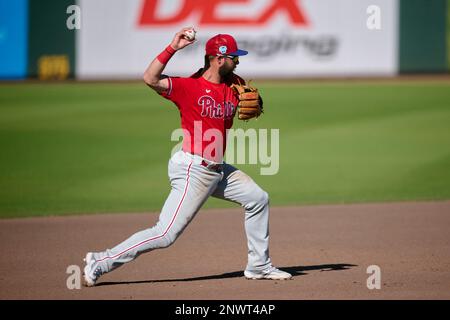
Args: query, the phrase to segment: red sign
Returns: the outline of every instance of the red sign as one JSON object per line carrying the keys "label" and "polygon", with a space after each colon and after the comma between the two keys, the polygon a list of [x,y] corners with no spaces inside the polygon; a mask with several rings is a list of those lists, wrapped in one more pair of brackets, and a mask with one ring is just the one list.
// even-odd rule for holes
{"label": "red sign", "polygon": [[254,12],[249,12],[248,17],[221,18],[218,13],[218,9],[219,5],[244,4],[251,2],[250,0],[184,0],[178,11],[171,16],[167,17],[159,17],[157,11],[158,3],[162,0],[144,0],[139,22],[139,26],[163,26],[181,23],[193,14],[197,14],[199,18],[197,25],[211,26],[220,25],[235,25],[256,26],[265,25],[271,18],[281,12],[288,18],[291,25],[300,26],[307,26],[308,22],[299,4],[299,0],[275,0],[269,1],[266,7],[256,17]]}

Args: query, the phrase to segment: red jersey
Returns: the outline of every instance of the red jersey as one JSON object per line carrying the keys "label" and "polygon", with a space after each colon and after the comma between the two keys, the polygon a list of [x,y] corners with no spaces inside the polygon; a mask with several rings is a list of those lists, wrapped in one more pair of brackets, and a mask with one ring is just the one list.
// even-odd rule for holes
{"label": "red jersey", "polygon": [[181,119],[181,126],[184,132],[183,145],[183,151],[198,155],[209,160],[221,163],[226,149],[227,134],[227,130],[232,127],[233,121],[239,101],[235,93],[230,87],[231,83],[246,82],[241,78],[233,73],[230,77],[228,81],[218,84],[210,82],[201,76],[201,71],[188,78],[176,77],[168,77],[169,89],[161,95],[175,103],[179,110]]}

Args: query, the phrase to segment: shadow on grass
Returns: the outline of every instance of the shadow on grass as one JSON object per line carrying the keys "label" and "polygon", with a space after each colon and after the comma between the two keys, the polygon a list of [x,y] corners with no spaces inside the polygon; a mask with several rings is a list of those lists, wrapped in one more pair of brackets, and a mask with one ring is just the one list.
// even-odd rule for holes
{"label": "shadow on grass", "polygon": [[[189,282],[193,281],[214,280],[226,279],[235,278],[239,278],[243,277],[243,271],[235,271],[221,274],[186,278],[167,279],[147,280],[135,281],[113,282],[102,282],[95,285],[98,287],[102,286],[115,285],[143,284],[155,283],[176,282]],[[326,264],[322,265],[302,266],[280,267],[281,270],[291,273],[293,277],[304,275],[306,275],[308,271],[335,271],[346,270],[351,268],[357,266],[352,264]]]}

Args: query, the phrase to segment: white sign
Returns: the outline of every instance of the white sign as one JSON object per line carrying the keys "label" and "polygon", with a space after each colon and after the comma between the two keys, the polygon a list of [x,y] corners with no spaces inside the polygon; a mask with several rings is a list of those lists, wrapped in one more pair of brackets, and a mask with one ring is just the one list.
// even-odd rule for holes
{"label": "white sign", "polygon": [[[78,78],[140,78],[148,65],[170,42],[177,31],[186,26],[196,26],[198,42],[176,53],[165,70],[167,74],[185,76],[191,74],[203,66],[205,42],[217,33],[228,33],[235,37],[240,48],[249,51],[248,55],[241,58],[236,72],[245,77],[284,77],[393,75],[397,73],[398,0],[243,0],[236,2],[225,0],[210,1],[202,0],[79,0],[78,4],[82,9],[81,29],[77,31],[77,64],[76,73]],[[367,11],[372,6],[379,8],[380,28],[375,31],[367,27],[369,17]]]}

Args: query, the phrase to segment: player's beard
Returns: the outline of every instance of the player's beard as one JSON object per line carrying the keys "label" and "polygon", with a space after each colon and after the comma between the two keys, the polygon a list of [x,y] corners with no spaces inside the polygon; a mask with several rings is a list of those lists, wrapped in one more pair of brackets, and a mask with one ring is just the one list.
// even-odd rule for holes
{"label": "player's beard", "polygon": [[225,77],[233,72],[236,67],[236,65],[234,64],[230,65],[226,64],[224,64],[220,67],[219,68],[219,74],[221,77]]}

